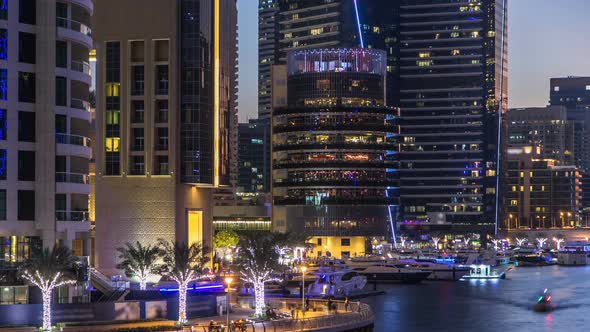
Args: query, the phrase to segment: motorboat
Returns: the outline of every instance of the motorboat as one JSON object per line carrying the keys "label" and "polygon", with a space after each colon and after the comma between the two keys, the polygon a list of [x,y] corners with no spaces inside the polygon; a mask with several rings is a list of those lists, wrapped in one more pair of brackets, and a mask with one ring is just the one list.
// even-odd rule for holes
{"label": "motorboat", "polygon": [[515,257],[518,262],[519,267],[520,266],[543,266],[554,265],[556,262],[553,261],[551,257],[548,257],[544,255],[540,255],[534,254],[532,255],[520,255]]}
{"label": "motorboat", "polygon": [[367,267],[354,269],[360,274],[366,277],[371,281],[376,281],[399,282],[409,284],[415,284],[427,279],[431,272],[418,269],[402,263],[396,264],[379,263]]}
{"label": "motorboat", "polygon": [[547,312],[551,311],[556,308],[555,307],[551,302],[551,296],[547,289],[545,289],[542,294],[538,297],[537,301],[533,306],[533,310],[537,312]]}
{"label": "motorboat", "polygon": [[356,271],[347,268],[333,271],[320,271],[312,273],[317,277],[315,281],[308,286],[307,294],[311,296],[321,296],[319,297],[329,296],[348,295],[360,292],[365,286],[367,282],[367,278],[361,275]]}
{"label": "motorboat", "polygon": [[462,279],[469,280],[490,280],[505,279],[507,271],[513,267],[509,267],[508,269],[500,270],[492,268],[492,266],[488,265],[471,265],[470,268],[469,274],[465,275]]}
{"label": "motorboat", "polygon": [[430,280],[453,281],[457,281],[461,279],[464,275],[468,274],[470,270],[469,266],[460,265],[456,264],[442,264],[438,263],[428,260],[417,260],[403,259],[405,260],[393,261],[387,263],[396,264],[404,264],[417,269],[428,272],[431,272],[427,279]]}

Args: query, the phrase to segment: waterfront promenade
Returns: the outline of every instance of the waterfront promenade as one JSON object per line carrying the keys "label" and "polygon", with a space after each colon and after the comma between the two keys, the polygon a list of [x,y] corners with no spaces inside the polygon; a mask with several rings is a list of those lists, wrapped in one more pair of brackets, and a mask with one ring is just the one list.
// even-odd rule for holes
{"label": "waterfront promenade", "polygon": [[[358,302],[351,302],[346,304],[342,301],[331,301],[332,308],[328,309],[328,302],[324,300],[309,300],[308,309],[305,313],[301,312],[301,299],[291,298],[268,298],[266,302],[281,318],[273,320],[250,320],[254,310],[248,307],[248,301],[240,301],[241,305],[237,306],[230,314],[230,321],[236,321],[243,319],[246,323],[243,329],[229,330],[242,332],[257,331],[290,332],[295,331],[351,331],[366,332],[373,331],[374,315],[369,305]],[[227,315],[210,316],[189,320],[189,324],[181,328],[175,327],[173,321],[125,322],[106,322],[102,324],[84,324],[67,325],[61,327],[61,331],[68,332],[139,331],[184,331],[227,332],[226,325]],[[38,329],[31,327],[22,327],[20,328],[9,328],[4,331],[17,332],[32,332]],[[211,320],[215,322],[214,327],[210,326]]]}

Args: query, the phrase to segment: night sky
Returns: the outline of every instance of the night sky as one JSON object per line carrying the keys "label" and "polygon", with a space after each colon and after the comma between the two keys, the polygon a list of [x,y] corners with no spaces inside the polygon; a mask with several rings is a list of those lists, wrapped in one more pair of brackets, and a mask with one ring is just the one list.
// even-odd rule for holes
{"label": "night sky", "polygon": [[[578,76],[590,75],[590,43],[587,38],[590,31],[590,0],[509,0],[509,107],[542,106],[547,104],[549,91],[549,78],[573,75]],[[257,116],[257,0],[238,0],[239,14],[240,57],[239,62],[240,77],[239,96],[239,112],[240,122]],[[366,2],[371,0],[360,0]]]}

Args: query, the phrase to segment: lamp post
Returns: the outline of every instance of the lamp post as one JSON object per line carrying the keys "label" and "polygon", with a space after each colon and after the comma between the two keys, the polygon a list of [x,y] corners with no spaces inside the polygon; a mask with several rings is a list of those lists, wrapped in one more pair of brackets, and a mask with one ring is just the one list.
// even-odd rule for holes
{"label": "lamp post", "polygon": [[233,280],[233,278],[231,277],[227,277],[225,278],[225,282],[227,285],[227,297],[226,310],[227,318],[226,325],[229,331],[230,318],[229,320],[229,317],[230,299],[230,286]]}
{"label": "lamp post", "polygon": [[304,317],[305,313],[305,273],[307,269],[306,265],[301,267],[302,275],[302,317]]}

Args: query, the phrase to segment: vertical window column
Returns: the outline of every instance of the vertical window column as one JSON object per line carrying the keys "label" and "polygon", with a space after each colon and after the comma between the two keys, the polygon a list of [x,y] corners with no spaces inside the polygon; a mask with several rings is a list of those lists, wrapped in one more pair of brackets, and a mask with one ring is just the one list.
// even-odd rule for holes
{"label": "vertical window column", "polygon": [[106,42],[106,89],[105,132],[105,175],[120,175],[120,69],[120,42]]}

